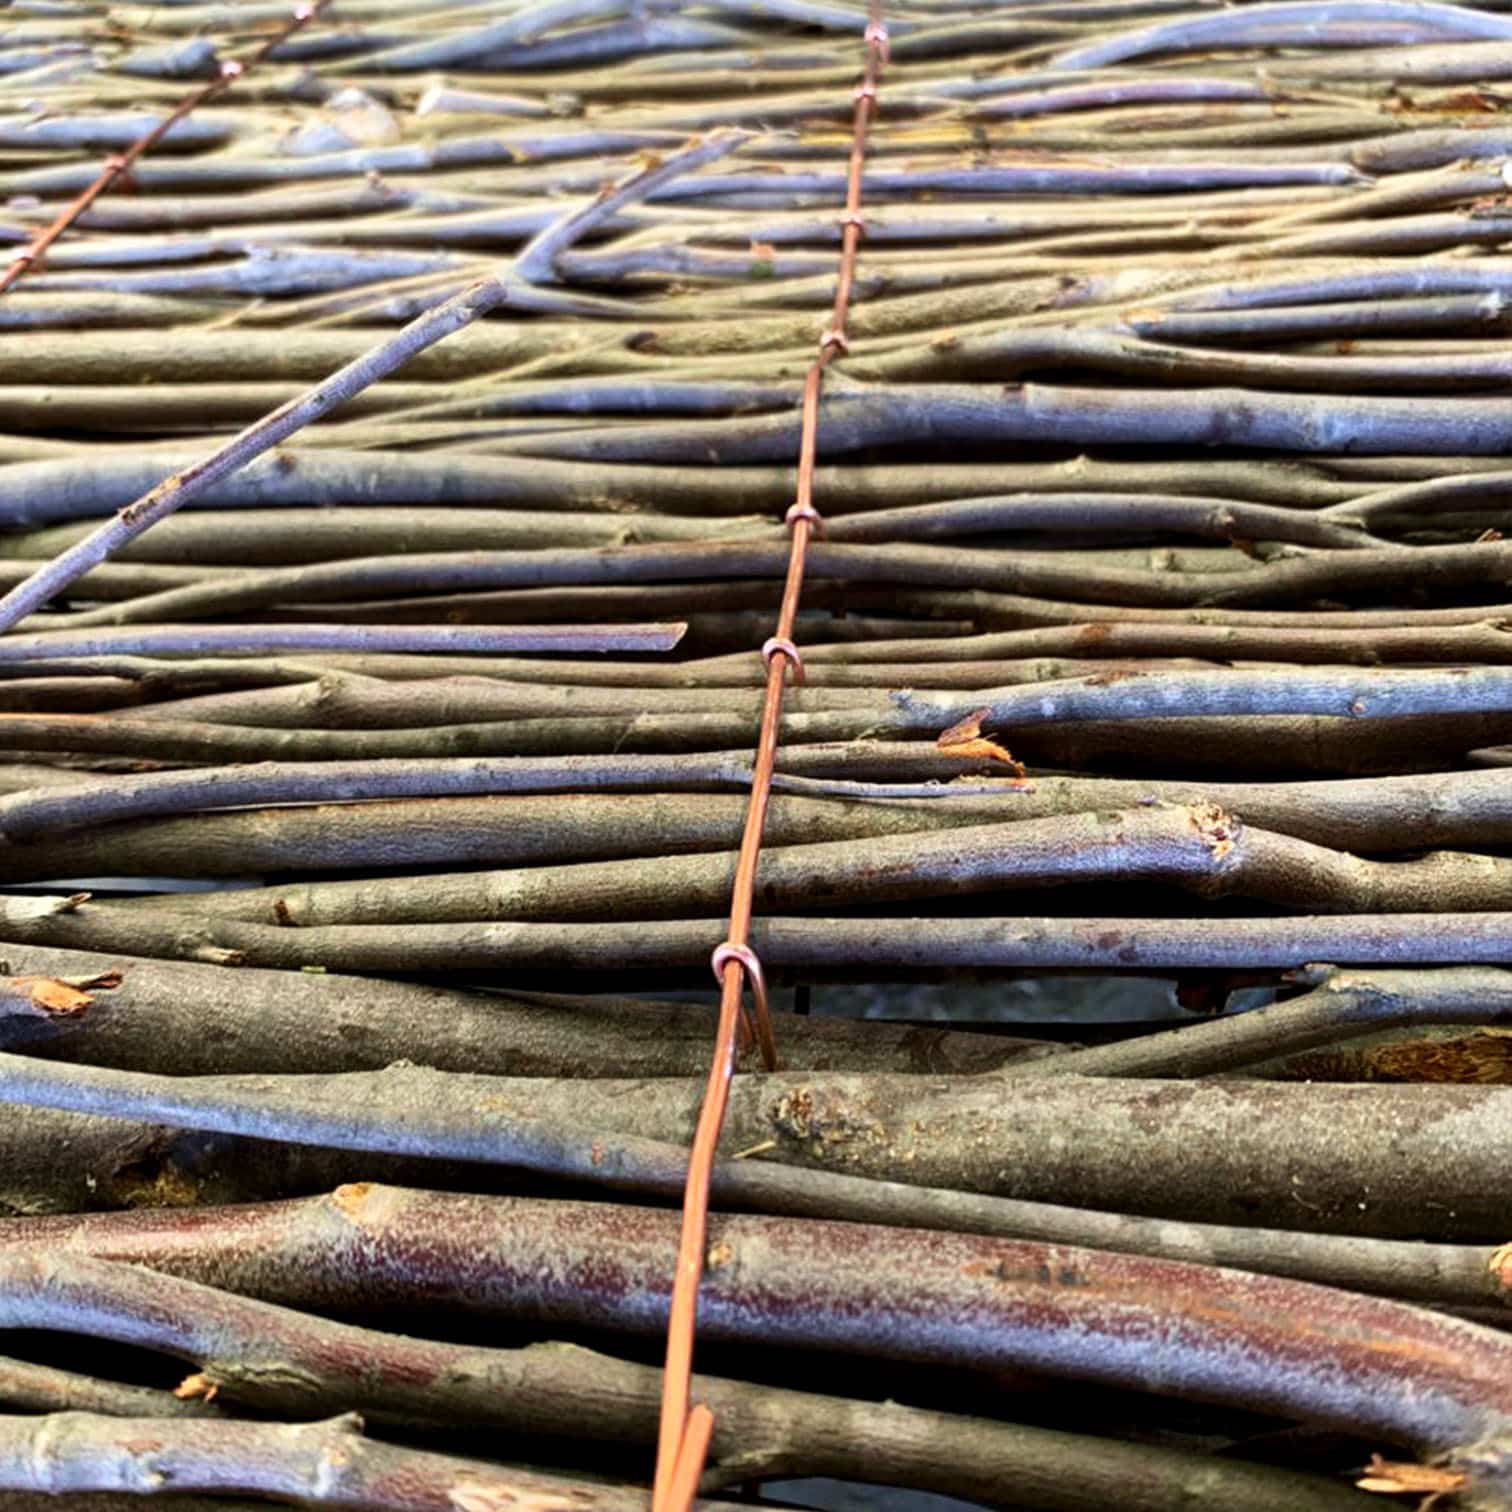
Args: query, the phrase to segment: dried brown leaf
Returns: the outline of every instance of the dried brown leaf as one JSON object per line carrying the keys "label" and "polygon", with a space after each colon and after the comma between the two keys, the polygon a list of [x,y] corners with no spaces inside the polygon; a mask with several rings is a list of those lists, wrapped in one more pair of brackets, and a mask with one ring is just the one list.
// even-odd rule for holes
{"label": "dried brown leaf", "polygon": [[219,1386],[207,1375],[201,1372],[196,1372],[183,1380],[174,1390],[175,1397],[182,1400],[202,1399],[207,1402],[213,1401],[218,1394]]}
{"label": "dried brown leaf", "polygon": [[32,1006],[45,1014],[59,1016],[75,1016],[83,1013],[94,1001],[90,989],[106,990],[118,986],[122,978],[118,970],[89,977],[63,978],[44,976],[21,976],[13,978],[12,985],[18,991],[26,994]]}
{"label": "dried brown leaf", "polygon": [[990,711],[986,708],[981,708],[937,736],[937,749],[944,755],[965,759],[986,759],[1009,764],[1020,779],[1026,776],[1026,768],[1013,757],[1007,748],[983,735],[981,721]]}
{"label": "dried brown leaf", "polygon": [[1464,1488],[1468,1478],[1463,1472],[1410,1463],[1386,1461],[1378,1454],[1373,1456],[1364,1476],[1355,1483],[1359,1489],[1383,1494],[1426,1493],[1433,1497],[1449,1494]]}

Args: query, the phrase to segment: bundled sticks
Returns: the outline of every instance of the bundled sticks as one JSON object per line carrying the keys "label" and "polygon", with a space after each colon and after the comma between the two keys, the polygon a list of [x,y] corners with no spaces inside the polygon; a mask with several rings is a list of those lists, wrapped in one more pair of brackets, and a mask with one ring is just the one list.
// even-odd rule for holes
{"label": "bundled sticks", "polygon": [[798,1477],[833,1477],[1018,1509],[1364,1509],[1382,1491],[1496,1509],[1512,1498],[1505,1175],[1512,1145],[1512,584],[1507,331],[1512,18],[1496,7],[1399,0],[1208,4],[815,0],[354,0],[340,6],[33,3],[0,25],[0,1191],[0,1486],[7,1504],[112,1512],[171,1491],[199,1512],[269,1500],[366,1512],[494,1512],[519,1504],[683,1511]]}

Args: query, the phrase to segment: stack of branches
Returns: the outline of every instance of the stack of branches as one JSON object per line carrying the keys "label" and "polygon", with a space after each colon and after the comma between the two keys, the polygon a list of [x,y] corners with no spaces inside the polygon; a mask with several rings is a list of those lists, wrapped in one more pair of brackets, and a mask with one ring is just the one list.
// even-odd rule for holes
{"label": "stack of branches", "polygon": [[[0,587],[12,588],[123,506],[475,283],[503,279],[491,311],[219,477],[0,637],[0,1275],[0,1485],[7,1507],[114,1511],[156,1490],[199,1512],[254,1497],[373,1512],[644,1507],[684,1167],[709,1052],[708,953],[724,938],[791,502],[804,374],[831,310],[862,11],[850,0],[355,0],[316,18],[164,139],[0,300]],[[895,8],[848,348],[828,367],[803,615],[805,682],[788,697],[751,939],[773,983],[837,1002],[851,985],[1111,982],[1173,988],[1166,1020],[1112,1030],[779,1017],[780,1068],[735,1083],[699,1314],[716,1422],[705,1503],[816,1476],[924,1489],[999,1508],[1346,1512],[1396,1490],[1503,1508],[1512,1494],[1506,1175],[1512,1147],[1512,639],[1507,318],[1512,20],[1503,10],[1403,0],[1215,6],[1166,0],[914,0]],[[287,24],[282,6],[34,0],[0,30],[0,245],[19,251],[186,92]]]}

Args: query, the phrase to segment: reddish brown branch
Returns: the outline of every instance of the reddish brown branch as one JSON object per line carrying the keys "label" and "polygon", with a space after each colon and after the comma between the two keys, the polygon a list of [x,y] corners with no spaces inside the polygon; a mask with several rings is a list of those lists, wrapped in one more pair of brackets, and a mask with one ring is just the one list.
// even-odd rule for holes
{"label": "reddish brown branch", "polygon": [[[719,1218],[710,1223],[711,1265],[701,1297],[701,1327],[710,1338],[779,1347],[832,1349],[872,1357],[1034,1371],[1247,1407],[1440,1452],[1480,1444],[1512,1421],[1512,1342],[1506,1335],[1414,1308],[1274,1278],[1055,1246],[845,1224],[766,1218]],[[239,1292],[312,1310],[420,1306],[558,1325],[652,1331],[665,1325],[677,1215],[646,1208],[442,1195],[363,1186],[344,1188],[328,1199],[227,1210],[133,1216],[124,1223],[62,1219],[12,1223],[9,1238],[132,1260]],[[1494,1484],[1506,1462],[1492,1458],[1465,1467]]]}
{"label": "reddish brown branch", "polygon": [[[379,1421],[504,1429],[514,1433],[645,1445],[654,1434],[660,1383],[657,1370],[557,1342],[506,1350],[410,1337],[337,1323],[137,1267],[43,1251],[0,1253],[0,1308],[8,1322],[80,1332],[164,1351],[197,1368],[179,1390],[185,1410],[211,1396],[271,1413],[304,1416],[356,1409]],[[702,1377],[696,1391],[717,1410],[709,1484],[809,1473],[927,1489],[992,1503],[1017,1500],[1032,1486],[1057,1482],[1044,1505],[1093,1512],[1118,1488],[1120,1506],[1163,1512],[1195,1477],[1212,1477],[1212,1493],[1249,1512],[1329,1512],[1354,1506],[1354,1497],[1322,1480],[1237,1464],[1227,1466],[1178,1451],[1151,1449],[936,1412]]]}

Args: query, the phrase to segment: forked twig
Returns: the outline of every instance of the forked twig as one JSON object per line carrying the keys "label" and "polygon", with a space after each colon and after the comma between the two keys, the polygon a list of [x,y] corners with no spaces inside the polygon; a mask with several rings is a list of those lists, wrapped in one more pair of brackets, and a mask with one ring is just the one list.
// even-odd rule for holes
{"label": "forked twig", "polygon": [[[396,370],[410,359],[508,301],[523,285],[517,266],[535,267],[539,244],[559,252],[564,244],[556,221],[536,236],[512,263],[423,314],[304,393],[282,405],[228,441],[214,453],[171,475],[34,573],[0,599],[0,633],[11,628],[130,541],[254,459]],[[563,217],[579,238],[631,200],[644,197],[674,178],[726,154],[746,138],[746,133],[719,133],[698,141],[599,196],[588,208],[576,208]]]}

